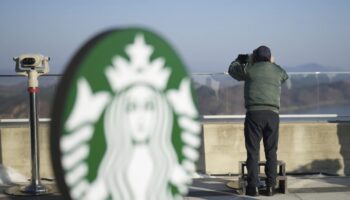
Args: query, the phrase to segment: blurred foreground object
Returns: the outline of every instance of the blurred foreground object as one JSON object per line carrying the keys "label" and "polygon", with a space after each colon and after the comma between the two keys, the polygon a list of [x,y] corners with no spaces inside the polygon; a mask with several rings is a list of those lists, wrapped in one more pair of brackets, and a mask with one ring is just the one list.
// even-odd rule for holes
{"label": "blurred foreground object", "polygon": [[68,199],[100,200],[105,199],[135,199],[139,200],[156,199],[181,199],[188,191],[188,186],[191,182],[191,177],[195,170],[195,163],[199,157],[198,148],[201,144],[199,135],[201,130],[198,120],[198,111],[193,101],[194,97],[191,80],[181,60],[171,46],[162,38],[150,31],[137,28],[127,28],[108,31],[98,35],[88,42],[74,57],[65,72],[56,94],[51,129],[52,155],[57,181],[64,196]]}

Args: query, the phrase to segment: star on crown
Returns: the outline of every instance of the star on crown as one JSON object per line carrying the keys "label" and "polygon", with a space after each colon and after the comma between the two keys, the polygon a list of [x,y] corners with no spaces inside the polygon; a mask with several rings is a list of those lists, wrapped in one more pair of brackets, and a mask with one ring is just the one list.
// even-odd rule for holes
{"label": "star on crown", "polygon": [[130,61],[119,55],[114,56],[112,59],[112,66],[110,66],[106,69],[105,74],[110,85],[114,91],[119,91],[124,89],[132,84],[137,83],[144,83],[150,85],[159,90],[164,90],[171,72],[170,69],[165,67],[165,59],[161,57],[155,59],[151,62],[150,58],[154,50],[153,46],[146,44],[143,34],[137,34],[135,38],[133,43],[126,46],[125,50],[130,59]]}

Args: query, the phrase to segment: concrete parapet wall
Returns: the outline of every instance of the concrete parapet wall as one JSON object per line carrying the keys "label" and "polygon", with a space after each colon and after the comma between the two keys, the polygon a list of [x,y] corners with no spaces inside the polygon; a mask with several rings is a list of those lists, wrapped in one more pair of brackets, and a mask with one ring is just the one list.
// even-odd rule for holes
{"label": "concrete parapet wall", "polygon": [[[307,173],[320,172],[343,175],[345,174],[350,175],[350,123],[328,123],[281,123],[280,127],[280,131],[278,155],[278,159],[286,161],[287,167],[287,172]],[[246,152],[244,142],[243,123],[205,123],[203,126],[204,152],[204,172],[211,174],[217,174],[238,173],[238,162],[246,159]],[[261,141],[260,152],[261,161],[265,159],[262,143]]]}
{"label": "concrete parapet wall", "polygon": [[[5,125],[0,127],[0,139],[1,143],[0,150],[0,163],[6,167],[10,167],[14,169],[26,177],[31,178],[31,157],[30,136],[30,132],[29,125],[23,124],[17,124],[15,125]],[[54,177],[52,168],[50,151],[49,132],[49,124],[39,124],[39,141],[40,163],[40,173],[41,177],[50,178]]]}
{"label": "concrete parapet wall", "polygon": [[[302,173],[315,172],[323,172],[342,175],[346,174],[350,176],[350,123],[281,123],[280,128],[278,159],[286,161],[287,167],[287,172],[298,172]],[[200,170],[210,174],[219,174],[238,173],[238,162],[246,159],[246,152],[244,144],[243,127],[243,123],[205,123],[203,126],[203,146],[200,153],[201,157],[200,161],[198,165]],[[29,125],[20,125],[4,125],[0,127],[0,162],[6,167],[11,167],[27,177],[31,177],[30,138]],[[40,169],[41,177],[54,177],[52,167],[50,155],[49,136],[49,124],[41,123],[39,129]],[[260,153],[261,160],[264,160],[264,155],[262,143],[261,142]]]}

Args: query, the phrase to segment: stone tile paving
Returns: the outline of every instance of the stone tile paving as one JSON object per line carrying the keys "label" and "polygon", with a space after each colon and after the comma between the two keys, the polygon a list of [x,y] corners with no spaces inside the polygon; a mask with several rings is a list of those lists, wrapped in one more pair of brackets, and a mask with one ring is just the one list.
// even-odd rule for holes
{"label": "stone tile paving", "polygon": [[[232,176],[228,177],[222,176],[224,177],[199,178],[195,179],[185,200],[253,200],[257,199],[262,200],[350,200],[350,177],[332,177],[320,175],[313,176],[288,176],[288,180],[289,194],[277,194],[271,197],[261,195],[258,197],[251,197],[239,195],[236,191],[226,186],[227,181],[237,180],[237,177]],[[3,193],[3,190],[8,187],[3,185],[4,186],[0,186],[0,200],[62,200],[63,198],[58,192],[53,195],[47,196],[27,197],[13,196],[9,196]]]}

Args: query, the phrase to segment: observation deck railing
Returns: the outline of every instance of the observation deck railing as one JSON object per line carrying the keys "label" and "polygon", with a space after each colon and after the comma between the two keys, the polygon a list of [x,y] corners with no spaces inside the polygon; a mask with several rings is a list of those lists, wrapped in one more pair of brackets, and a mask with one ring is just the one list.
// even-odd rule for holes
{"label": "observation deck railing", "polygon": [[[280,112],[281,120],[292,121],[350,121],[350,72],[289,72],[289,78],[282,87],[281,106]],[[202,120],[207,121],[243,121],[245,112],[244,103],[244,82],[239,82],[230,77],[227,73],[192,73],[193,89],[196,91],[198,107]],[[0,123],[27,123],[28,113],[28,99],[26,89],[26,78],[21,76],[13,75],[0,75]],[[50,74],[40,77],[39,110],[39,116],[44,122],[49,122],[50,114],[53,100],[56,88],[62,74]]]}

